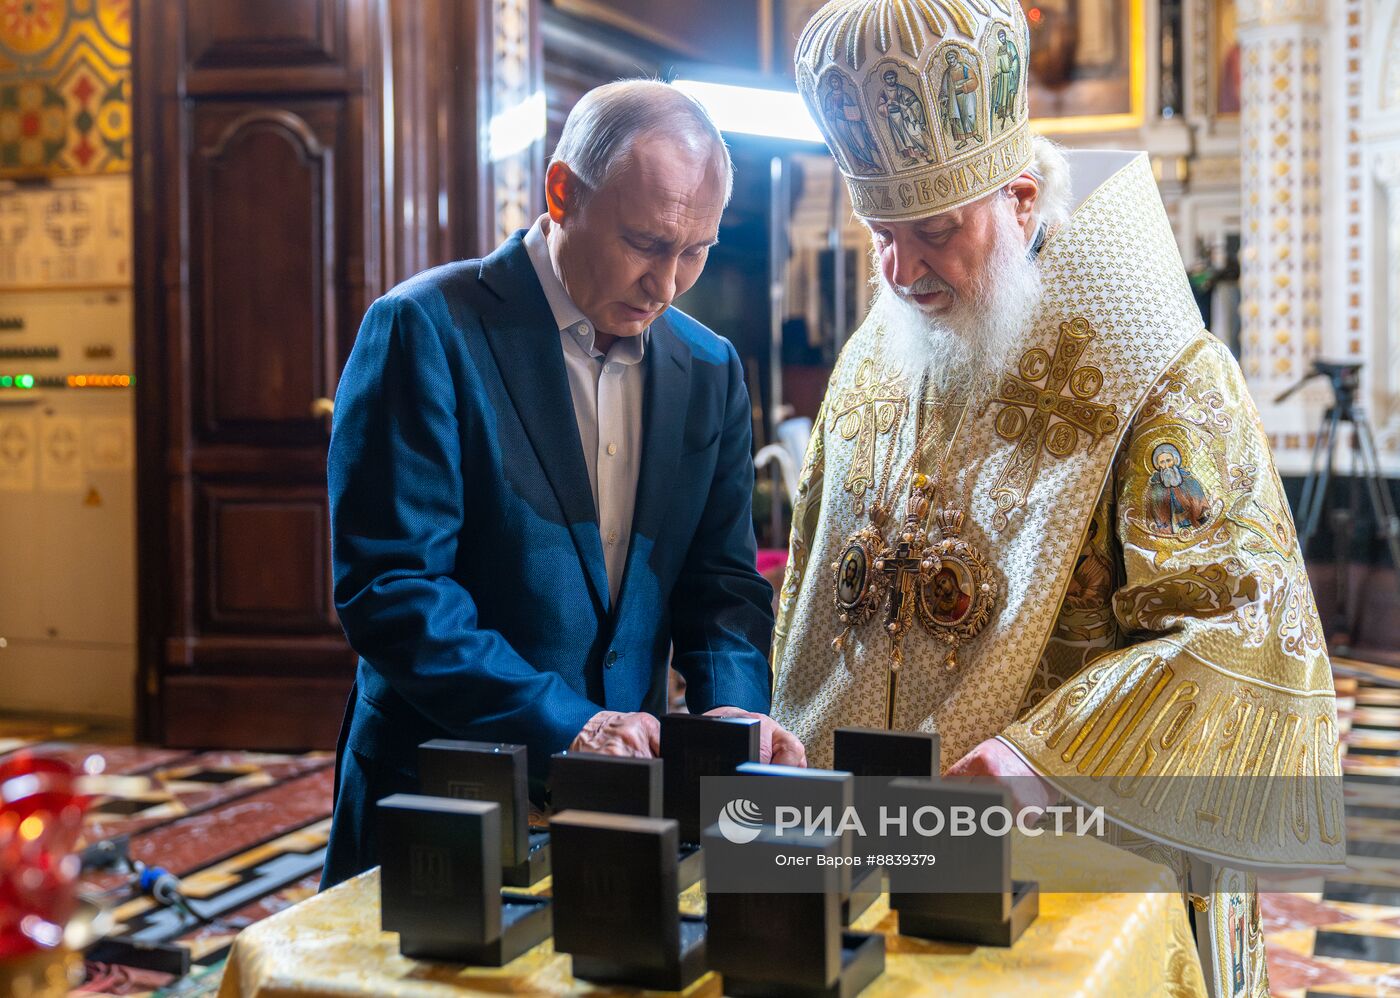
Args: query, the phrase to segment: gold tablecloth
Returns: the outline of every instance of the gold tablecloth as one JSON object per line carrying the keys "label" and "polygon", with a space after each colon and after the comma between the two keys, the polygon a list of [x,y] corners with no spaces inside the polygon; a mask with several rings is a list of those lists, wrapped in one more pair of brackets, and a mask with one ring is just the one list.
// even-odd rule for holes
{"label": "gold tablecloth", "polygon": [[[862,996],[1000,996],[1018,993],[1041,996],[1176,996],[1204,996],[1204,985],[1184,906],[1167,869],[1092,839],[1060,840],[1017,836],[1013,843],[1013,874],[1019,879],[1037,879],[1084,893],[1041,893],[1039,917],[1009,949],[941,943],[894,935],[895,919],[883,897],[861,917],[855,928],[887,933],[886,971]],[[550,939],[502,969],[467,968],[400,957],[396,934],[380,932],[379,877],[377,868],[244,930],[232,948],[218,998],[291,998],[368,995],[401,998],[515,994],[580,995],[619,992],[572,979],[568,955],[555,953]],[[721,995],[722,979],[711,971],[685,992],[689,996]],[[1131,893],[1093,893],[1095,884],[1141,883],[1147,889]],[[694,910],[704,899],[697,885],[682,897],[683,910]]]}

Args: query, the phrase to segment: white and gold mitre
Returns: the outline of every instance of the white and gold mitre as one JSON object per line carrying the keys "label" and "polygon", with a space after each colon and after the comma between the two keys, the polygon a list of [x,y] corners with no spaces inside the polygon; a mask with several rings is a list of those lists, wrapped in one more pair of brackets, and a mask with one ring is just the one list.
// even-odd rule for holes
{"label": "white and gold mitre", "polygon": [[797,85],[846,177],[856,214],[872,222],[916,219],[957,208],[990,194],[1020,174],[1033,158],[1027,95],[1029,32],[1019,0],[831,0],[812,17],[799,39],[796,58]]}

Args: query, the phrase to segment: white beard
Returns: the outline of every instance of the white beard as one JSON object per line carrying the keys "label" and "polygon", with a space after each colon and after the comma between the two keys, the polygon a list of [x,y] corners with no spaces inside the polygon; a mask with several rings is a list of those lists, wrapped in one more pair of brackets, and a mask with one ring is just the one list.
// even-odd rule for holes
{"label": "white beard", "polygon": [[908,377],[925,378],[929,388],[938,398],[969,399],[974,405],[993,394],[1012,348],[1023,339],[1042,297],[1041,274],[1035,261],[1028,258],[1024,233],[1009,212],[998,218],[996,244],[969,296],[955,295],[953,302],[939,313],[925,309],[905,296],[953,289],[938,277],[930,275],[899,291],[888,287],[876,266],[878,286],[870,317],[884,328],[884,349],[891,363],[900,366]]}

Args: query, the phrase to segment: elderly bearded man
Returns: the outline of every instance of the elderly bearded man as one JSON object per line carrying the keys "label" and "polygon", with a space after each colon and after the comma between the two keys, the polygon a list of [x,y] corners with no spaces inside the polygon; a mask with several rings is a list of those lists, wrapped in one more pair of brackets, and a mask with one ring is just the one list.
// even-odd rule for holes
{"label": "elderly bearded man", "polygon": [[[840,356],[815,427],[799,490],[776,631],[773,716],[803,740],[815,765],[830,764],[833,728],[846,725],[939,732],[945,772],[989,775],[1011,784],[1020,804],[1048,804],[1059,794],[1105,810],[1119,843],[1170,865],[1197,902],[1195,920],[1205,980],[1217,996],[1268,994],[1254,874],[1334,867],[1344,861],[1337,733],[1329,662],[1291,518],[1263,431],[1233,357],[1201,324],[1145,155],[1064,153],[1029,132],[1025,79],[1009,89],[993,68],[1008,43],[1025,68],[1029,33],[1019,4],[1005,0],[838,0],[815,14],[798,43],[797,80],[818,116],[817,83],[841,74],[873,115],[880,71],[897,62],[931,99],[946,60],[977,62],[980,115],[992,105],[987,86],[1018,94],[1004,132],[978,120],[988,145],[960,152],[961,128],[936,129],[937,164],[903,166],[887,145],[885,173],[857,170],[838,130],[823,122],[856,208],[871,230],[881,286],[870,315]],[[1278,792],[1284,775],[1307,780],[1297,796]]]}
{"label": "elderly bearded man", "polygon": [[545,183],[548,212],[485,259],[454,263],[418,275],[375,302],[365,318],[339,387],[329,465],[336,603],[350,643],[362,658],[341,735],[336,803],[324,884],[333,884],[376,863],[372,805],[387,794],[416,789],[416,745],[435,736],[526,744],[533,792],[538,797],[551,754],[566,749],[643,756],[659,752],[658,714],[666,711],[668,659],[685,678],[691,711],[761,718],[762,754],[775,762],[805,764],[802,745],[768,719],[772,589],[758,573],[751,517],[751,411],[739,360],[731,344],[670,305],[699,278],[731,190],[731,165],[722,138],[700,105],[664,83],[626,80],[585,94],[566,123]]}

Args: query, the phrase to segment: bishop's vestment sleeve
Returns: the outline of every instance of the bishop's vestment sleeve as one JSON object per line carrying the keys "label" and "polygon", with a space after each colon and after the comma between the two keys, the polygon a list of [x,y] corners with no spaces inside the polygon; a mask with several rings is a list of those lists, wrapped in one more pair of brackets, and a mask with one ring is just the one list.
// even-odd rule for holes
{"label": "bishop's vestment sleeve", "polygon": [[1218,862],[1248,868],[1329,866],[1344,863],[1344,833],[1335,702],[1326,647],[1292,520],[1260,420],[1235,361],[1221,343],[1205,333],[1191,343],[1149,393],[1117,455],[1110,486],[1119,561],[1112,608],[1123,646],[1092,659],[1007,728],[1001,736],[1072,799],[1103,807],[1109,818],[1128,829]]}
{"label": "bishop's vestment sleeve", "polygon": [[808,563],[821,512],[825,463],[824,445],[827,404],[824,398],[817,414],[807,448],[793,509],[788,560],[779,594],[779,605],[775,625],[772,655],[773,671],[773,689],[777,689],[778,671],[782,664],[785,645],[804,578],[809,568]]}

